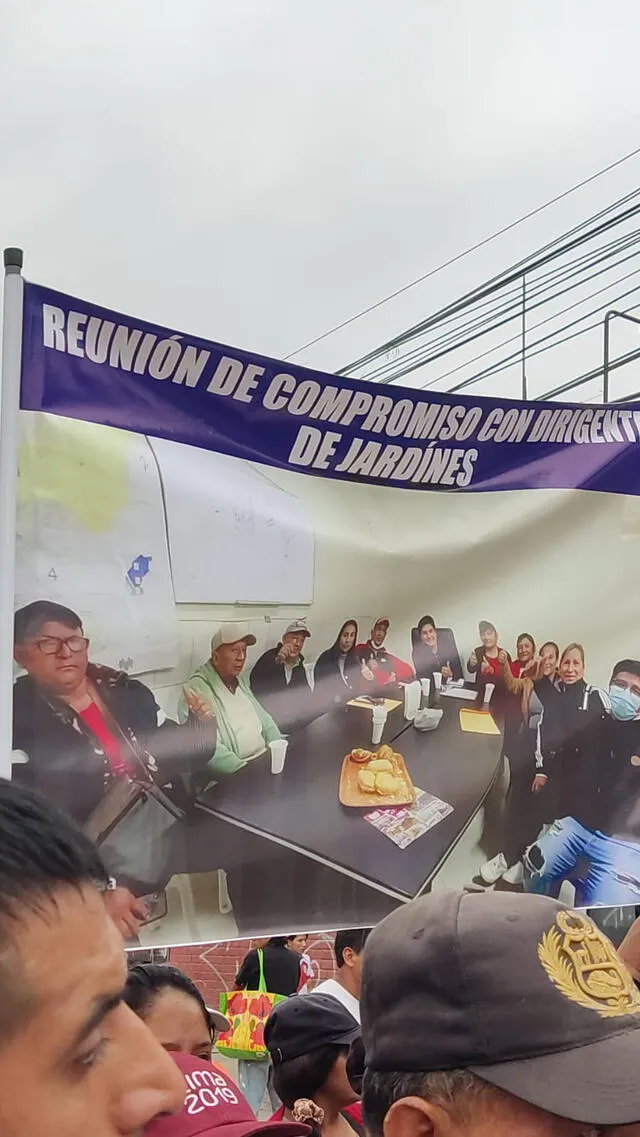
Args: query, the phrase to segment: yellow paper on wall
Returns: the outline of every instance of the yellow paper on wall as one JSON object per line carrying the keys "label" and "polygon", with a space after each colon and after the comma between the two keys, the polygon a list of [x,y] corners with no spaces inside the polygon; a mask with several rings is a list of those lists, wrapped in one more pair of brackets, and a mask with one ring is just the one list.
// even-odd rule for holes
{"label": "yellow paper on wall", "polygon": [[500,732],[489,712],[469,709],[465,708],[461,708],[459,712],[460,726],[463,731],[468,732],[486,735],[499,736]]}

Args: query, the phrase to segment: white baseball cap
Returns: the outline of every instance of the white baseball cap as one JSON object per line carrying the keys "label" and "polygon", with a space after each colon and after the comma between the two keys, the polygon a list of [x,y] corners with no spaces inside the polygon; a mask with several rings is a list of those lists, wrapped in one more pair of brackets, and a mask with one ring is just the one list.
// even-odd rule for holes
{"label": "white baseball cap", "polygon": [[211,639],[211,651],[214,651],[223,645],[228,644],[234,644],[238,642],[243,642],[250,646],[255,645],[257,641],[255,636],[250,632],[248,623],[237,622],[235,623],[223,623]]}

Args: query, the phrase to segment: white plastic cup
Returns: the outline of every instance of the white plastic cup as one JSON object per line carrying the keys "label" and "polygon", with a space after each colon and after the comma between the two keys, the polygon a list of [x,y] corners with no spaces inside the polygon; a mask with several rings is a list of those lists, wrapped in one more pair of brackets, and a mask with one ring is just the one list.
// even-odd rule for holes
{"label": "white plastic cup", "polygon": [[441,690],[442,686],[442,673],[438,671],[433,671],[433,679],[434,683],[435,691]]}
{"label": "white plastic cup", "polygon": [[283,773],[285,762],[288,745],[287,739],[279,739],[271,742],[269,745],[271,756],[271,773],[275,775]]}
{"label": "white plastic cup", "polygon": [[387,711],[385,706],[376,705],[372,709],[372,743],[376,745],[380,744],[387,718]]}
{"label": "white plastic cup", "polygon": [[488,705],[490,702],[496,686],[492,683],[490,683],[485,685],[484,692],[484,704]]}
{"label": "white plastic cup", "polygon": [[424,678],[420,680],[420,682],[423,696],[427,703],[427,705],[430,698],[431,692],[431,680],[428,678]]}

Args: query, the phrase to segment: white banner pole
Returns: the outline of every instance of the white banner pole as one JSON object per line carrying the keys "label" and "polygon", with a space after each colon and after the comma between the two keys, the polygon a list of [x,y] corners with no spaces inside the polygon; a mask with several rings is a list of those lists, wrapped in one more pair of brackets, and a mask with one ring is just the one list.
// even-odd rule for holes
{"label": "white banner pole", "polygon": [[13,630],[15,580],[15,543],[18,447],[19,428],[18,415],[20,392],[23,315],[23,279],[21,275],[24,254],[21,249],[9,248],[4,250],[5,273],[2,336],[2,355],[0,397],[0,776],[10,778],[12,746]]}

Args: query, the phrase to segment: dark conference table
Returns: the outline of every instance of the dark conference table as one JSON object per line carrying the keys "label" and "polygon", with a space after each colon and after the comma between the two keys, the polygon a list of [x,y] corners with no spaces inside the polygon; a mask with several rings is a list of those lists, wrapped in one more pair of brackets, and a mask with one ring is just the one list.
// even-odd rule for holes
{"label": "dark conference table", "polygon": [[283,774],[271,775],[269,754],[253,759],[246,767],[205,791],[198,800],[198,806],[218,818],[319,862],[401,902],[413,898],[426,888],[476,814],[492,786],[500,767],[502,737],[462,732],[459,722],[459,709],[473,707],[473,703],[452,697],[440,697],[435,703],[445,712],[436,731],[420,732],[403,718],[402,706],[389,714],[382,739],[403,755],[414,785],[452,804],[453,812],[403,850],[363,818],[378,806],[374,795],[368,810],[341,806],[338,795],[340,771],[344,757],[356,745],[371,749],[371,711],[350,706],[329,711],[291,735]]}

